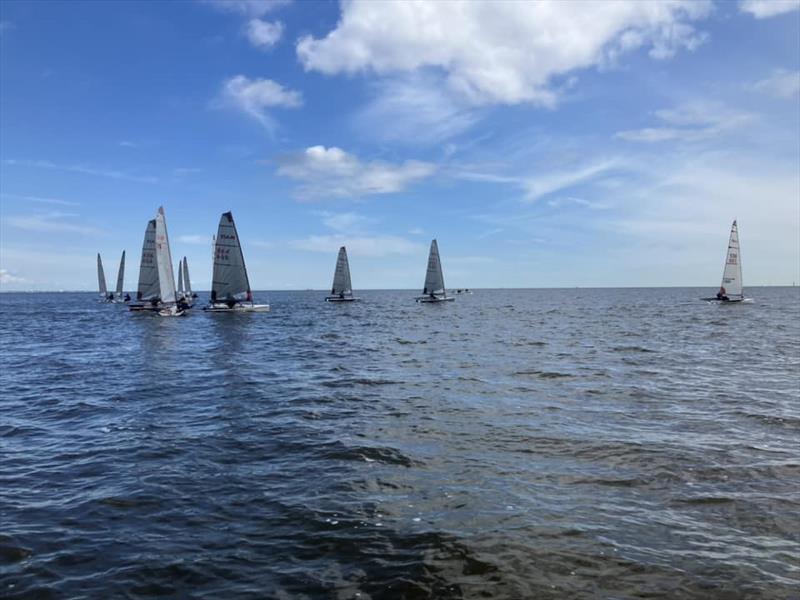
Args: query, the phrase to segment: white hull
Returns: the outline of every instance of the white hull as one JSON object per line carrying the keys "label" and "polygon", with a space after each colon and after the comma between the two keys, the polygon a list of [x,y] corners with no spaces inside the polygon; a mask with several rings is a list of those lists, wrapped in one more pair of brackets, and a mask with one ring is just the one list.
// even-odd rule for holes
{"label": "white hull", "polygon": [[231,313],[244,312],[269,312],[271,307],[267,304],[237,304],[232,308],[225,304],[216,303],[218,304],[212,304],[203,308],[204,311],[209,312]]}
{"label": "white hull", "polygon": [[185,315],[185,310],[179,309],[175,306],[171,306],[158,311],[159,316],[166,317],[179,317]]}
{"label": "white hull", "polygon": [[434,298],[428,297],[419,297],[414,300],[419,303],[437,303],[442,302],[453,301],[456,299],[453,297],[438,297]]}

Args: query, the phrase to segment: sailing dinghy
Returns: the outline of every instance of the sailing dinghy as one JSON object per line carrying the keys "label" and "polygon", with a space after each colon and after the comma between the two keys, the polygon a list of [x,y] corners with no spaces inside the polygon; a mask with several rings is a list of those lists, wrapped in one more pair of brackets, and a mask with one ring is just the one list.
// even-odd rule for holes
{"label": "sailing dinghy", "polygon": [[221,216],[215,241],[212,287],[209,305],[203,308],[206,312],[265,312],[270,310],[269,304],[254,304],[239,237],[236,228],[231,212],[225,212]]}
{"label": "sailing dinghy", "polygon": [[744,297],[743,293],[741,259],[739,243],[737,220],[734,220],[731,229],[724,268],[721,286],[715,297],[702,299],[707,301],[725,303],[736,303],[750,300]]}
{"label": "sailing dinghy", "polygon": [[125,258],[126,252],[123,250],[120,263],[116,285],[114,303],[120,303],[127,302],[131,299],[129,295],[123,298],[124,270],[125,272]]}
{"label": "sailing dinghy", "polygon": [[185,314],[185,304],[177,298],[173,268],[164,212],[163,207],[159,207],[156,219],[156,231],[155,246],[156,262],[158,271],[161,306],[158,314],[166,317],[181,316]]}
{"label": "sailing dinghy", "polygon": [[453,301],[455,297],[447,296],[443,276],[442,268],[436,239],[433,239],[431,243],[425,281],[423,291],[423,295],[416,298],[416,302],[427,303]]}
{"label": "sailing dinghy", "polygon": [[184,255],[183,262],[183,269],[184,289],[186,296],[187,301],[192,304],[191,300],[197,298],[197,294],[192,292],[188,266],[188,260]]}
{"label": "sailing dinghy", "polygon": [[328,302],[351,302],[361,300],[353,296],[349,264],[345,247],[343,246],[339,249],[331,293],[332,294],[324,299]]}
{"label": "sailing dinghy", "polygon": [[160,286],[155,253],[156,219],[148,221],[145,232],[140,263],[139,277],[136,296],[136,303],[129,306],[130,311],[159,311],[160,295]]}
{"label": "sailing dinghy", "polygon": [[97,257],[97,264],[98,284],[100,297],[99,302],[113,302],[113,294],[109,294],[107,290],[105,275],[100,254],[98,252]]}
{"label": "sailing dinghy", "polygon": [[193,305],[192,301],[193,297],[191,291],[188,276],[188,264],[186,261],[186,256],[178,262],[178,282],[177,293],[178,299],[184,301],[189,308]]}

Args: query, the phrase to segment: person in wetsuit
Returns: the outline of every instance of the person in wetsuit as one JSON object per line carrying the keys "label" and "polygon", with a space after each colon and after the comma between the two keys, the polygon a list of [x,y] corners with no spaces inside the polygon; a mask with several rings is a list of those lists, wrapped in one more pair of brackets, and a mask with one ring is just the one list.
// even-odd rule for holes
{"label": "person in wetsuit", "polygon": [[717,292],[716,296],[717,300],[722,301],[729,301],[729,299],[726,294],[726,291],[724,287],[721,287],[719,291]]}

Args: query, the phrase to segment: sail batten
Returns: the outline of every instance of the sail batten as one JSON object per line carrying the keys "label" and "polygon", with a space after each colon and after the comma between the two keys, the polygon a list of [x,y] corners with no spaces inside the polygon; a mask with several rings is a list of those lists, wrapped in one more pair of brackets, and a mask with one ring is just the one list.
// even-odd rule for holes
{"label": "sail batten", "polygon": [[147,301],[159,296],[160,292],[159,279],[155,253],[156,221],[153,219],[148,222],[145,232],[140,263],[139,278],[137,289],[137,300],[142,301]]}
{"label": "sail batten", "polygon": [[175,282],[170,249],[163,207],[159,207],[158,213],[156,219],[156,237],[155,241],[156,253],[156,261],[158,273],[161,303],[168,305],[174,305],[177,299],[176,297]]}
{"label": "sail batten", "polygon": [[435,238],[431,243],[425,281],[423,291],[423,295],[428,295],[446,297],[446,294],[442,268],[438,248],[437,240]]}
{"label": "sail batten", "polygon": [[223,302],[233,300],[246,300],[252,303],[252,294],[239,238],[231,212],[226,212],[221,216],[215,241],[211,302]]}
{"label": "sail batten", "polygon": [[104,296],[108,295],[107,294],[106,280],[105,278],[104,271],[100,254],[98,252],[97,257],[97,267],[98,281],[99,293]]}
{"label": "sail batten", "polygon": [[117,297],[120,298],[122,297],[124,281],[125,261],[125,250],[123,250],[121,258],[120,263],[116,285],[116,289],[115,292]]}
{"label": "sail batten", "polygon": [[735,219],[731,228],[720,292],[724,296],[726,296],[731,299],[739,299],[743,298],[742,270],[737,221]]}

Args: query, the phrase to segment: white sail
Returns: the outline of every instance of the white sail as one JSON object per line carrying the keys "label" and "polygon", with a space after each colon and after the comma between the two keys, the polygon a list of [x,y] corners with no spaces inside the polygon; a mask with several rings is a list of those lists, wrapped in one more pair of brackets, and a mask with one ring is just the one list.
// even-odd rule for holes
{"label": "white sail", "polygon": [[189,274],[187,257],[183,257],[183,270],[184,290],[188,298],[192,298],[192,291]]}
{"label": "white sail", "polygon": [[148,221],[145,232],[140,263],[139,278],[137,289],[137,300],[142,301],[148,301],[159,296],[160,292],[159,279],[155,253],[155,242],[156,222],[155,219]]}
{"label": "white sail", "polygon": [[184,296],[184,285],[183,268],[183,264],[181,260],[179,260],[178,265],[178,273],[177,290],[178,296]]}
{"label": "white sail", "polygon": [[425,282],[422,295],[446,296],[444,280],[439,254],[437,242],[435,238],[431,243]]}
{"label": "white sail", "polygon": [[105,297],[107,294],[106,280],[105,278],[104,271],[100,254],[98,252],[97,257],[97,269],[98,279],[99,293]]}
{"label": "white sail", "polygon": [[239,238],[231,212],[222,213],[216,237],[211,297],[211,302],[224,302],[232,300],[246,300],[252,303],[252,296]]}
{"label": "white sail", "polygon": [[156,219],[156,260],[159,279],[160,297],[162,304],[176,304],[176,297],[175,282],[170,249],[163,207],[159,207]]}
{"label": "white sail", "polygon": [[122,298],[124,277],[125,263],[125,251],[123,250],[120,263],[115,291],[118,298]]}
{"label": "white sail", "polygon": [[331,296],[341,296],[343,297],[352,296],[352,288],[350,272],[346,249],[343,245],[339,250],[332,287],[331,292]]}
{"label": "white sail", "polygon": [[737,222],[734,220],[732,226],[727,250],[726,259],[722,280],[720,292],[723,295],[731,299],[739,299],[743,298],[742,274]]}

